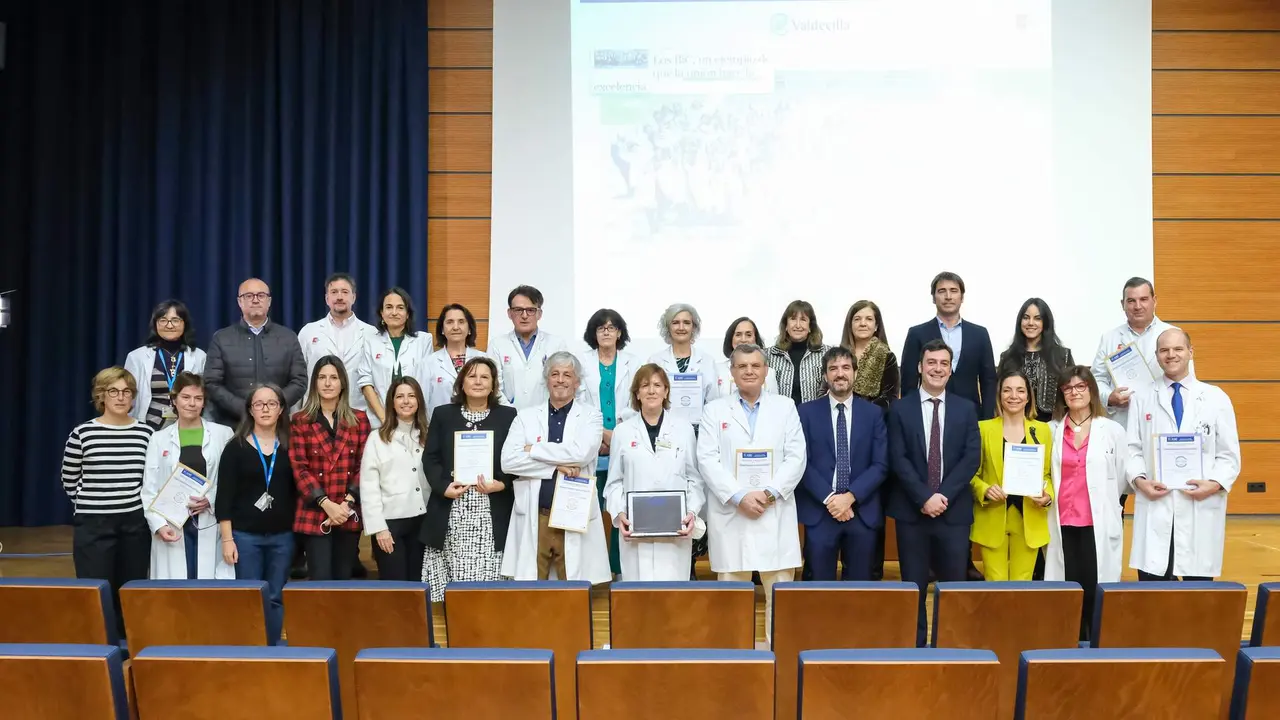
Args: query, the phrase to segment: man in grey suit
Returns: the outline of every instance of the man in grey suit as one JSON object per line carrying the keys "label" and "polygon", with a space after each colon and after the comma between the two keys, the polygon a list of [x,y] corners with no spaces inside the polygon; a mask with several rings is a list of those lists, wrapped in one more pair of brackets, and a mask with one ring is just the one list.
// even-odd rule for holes
{"label": "man in grey suit", "polygon": [[266,383],[274,383],[282,388],[289,407],[296,405],[303,397],[307,389],[306,365],[295,333],[286,327],[270,322],[268,315],[271,304],[270,290],[265,281],[252,277],[241,284],[238,293],[238,304],[242,313],[241,322],[215,331],[209,349],[204,378],[217,421],[234,427],[243,416],[245,399],[258,387]]}

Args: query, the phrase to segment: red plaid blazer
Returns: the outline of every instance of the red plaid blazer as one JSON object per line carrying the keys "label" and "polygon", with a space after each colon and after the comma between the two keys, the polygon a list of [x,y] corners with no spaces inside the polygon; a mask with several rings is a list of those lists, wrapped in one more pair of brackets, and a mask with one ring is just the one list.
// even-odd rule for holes
{"label": "red plaid blazer", "polygon": [[357,516],[340,527],[342,531],[357,532],[361,530],[359,518],[359,474],[363,452],[371,429],[366,413],[355,409],[357,423],[353,426],[339,426],[335,440],[331,440],[329,435],[320,422],[298,412],[292,419],[288,450],[298,494],[294,531],[308,535],[319,535],[323,533],[322,524],[329,516],[315,504],[320,497],[327,496],[334,502],[342,502],[345,495],[350,494],[356,498]]}

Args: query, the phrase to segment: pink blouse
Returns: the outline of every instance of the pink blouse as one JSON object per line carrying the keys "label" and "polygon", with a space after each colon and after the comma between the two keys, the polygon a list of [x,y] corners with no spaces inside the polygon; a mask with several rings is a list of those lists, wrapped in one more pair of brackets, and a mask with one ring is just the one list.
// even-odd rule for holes
{"label": "pink blouse", "polygon": [[1061,481],[1057,496],[1060,526],[1091,527],[1093,523],[1086,477],[1086,460],[1090,437],[1086,437],[1084,443],[1077,449],[1073,442],[1075,434],[1070,424],[1066,422],[1063,433],[1063,444],[1061,456]]}

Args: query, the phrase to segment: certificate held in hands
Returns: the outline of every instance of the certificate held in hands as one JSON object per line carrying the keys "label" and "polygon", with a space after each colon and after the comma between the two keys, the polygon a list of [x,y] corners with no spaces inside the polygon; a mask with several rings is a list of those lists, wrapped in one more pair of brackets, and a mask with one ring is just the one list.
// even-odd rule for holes
{"label": "certificate held in hands", "polygon": [[1130,395],[1155,383],[1155,379],[1150,367],[1142,356],[1136,345],[1130,344],[1109,355],[1106,360],[1107,366],[1115,388],[1123,387],[1128,388]]}
{"label": "certificate held in hands", "polygon": [[1045,446],[1037,444],[1011,444],[1006,444],[1004,460],[1002,487],[1006,495],[1033,497],[1043,494],[1044,488]]}
{"label": "certificate held in hands", "polygon": [[552,504],[548,520],[548,526],[570,532],[583,533],[587,531],[592,504],[598,503],[593,482],[590,478],[561,475],[557,473]]}
{"label": "certificate held in hands", "polygon": [[773,457],[772,450],[764,449],[740,449],[735,452],[735,476],[741,486],[754,489],[761,489],[771,486],[773,469],[772,465]]}
{"label": "certificate held in hands", "polygon": [[490,430],[476,431],[456,431],[454,441],[454,462],[453,481],[465,485],[475,485],[479,475],[483,475],[487,481],[493,481],[494,432]]}
{"label": "certificate held in hands", "polygon": [[188,505],[192,497],[205,497],[211,486],[206,477],[187,466],[180,463],[160,489],[149,510],[158,514],[174,527],[181,528],[187,521],[190,515]]}
{"label": "certificate held in hands", "polygon": [[1187,481],[1204,479],[1203,465],[1201,452],[1202,442],[1201,435],[1197,434],[1162,434],[1157,436],[1158,448],[1158,481],[1170,490],[1184,490],[1192,488]]}
{"label": "certificate held in hands", "polygon": [[678,374],[671,375],[670,402],[670,411],[673,416],[683,419],[696,426],[700,422],[704,401],[702,384],[700,375],[696,373],[688,374]]}
{"label": "certificate held in hands", "polygon": [[684,491],[634,491],[627,494],[627,515],[630,526],[631,537],[679,537],[686,514],[685,495]]}

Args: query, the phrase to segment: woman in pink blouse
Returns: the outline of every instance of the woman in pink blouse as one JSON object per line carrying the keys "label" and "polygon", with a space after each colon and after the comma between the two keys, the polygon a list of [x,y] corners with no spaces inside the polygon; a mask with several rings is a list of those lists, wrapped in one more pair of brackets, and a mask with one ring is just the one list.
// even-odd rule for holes
{"label": "woman in pink blouse", "polygon": [[1051,457],[1051,468],[1055,502],[1049,509],[1049,543],[1046,553],[1046,580],[1079,582],[1084,591],[1081,619],[1080,639],[1088,640],[1097,583],[1120,581],[1122,563],[1123,521],[1119,500],[1124,482],[1125,453],[1127,445],[1126,429],[1108,418],[1090,368],[1075,364],[1064,369],[1058,381],[1054,414],[1055,424]]}

